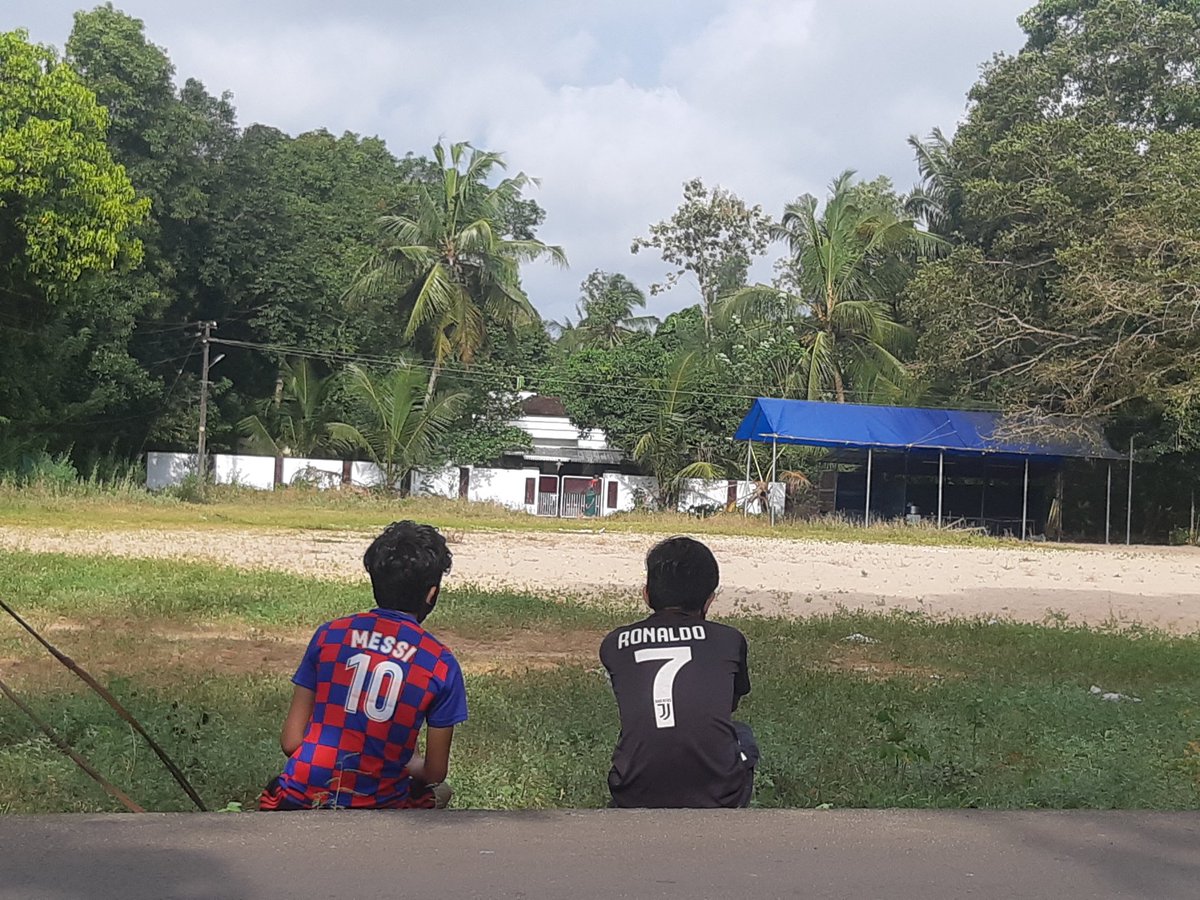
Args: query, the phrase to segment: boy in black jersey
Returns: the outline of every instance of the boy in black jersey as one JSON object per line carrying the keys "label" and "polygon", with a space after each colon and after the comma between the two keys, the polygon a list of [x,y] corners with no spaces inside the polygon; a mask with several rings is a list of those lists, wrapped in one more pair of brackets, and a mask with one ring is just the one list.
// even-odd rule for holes
{"label": "boy in black jersey", "polygon": [[707,546],[687,537],[674,537],[657,544],[648,554],[645,600],[654,613],[646,619],[614,630],[601,643],[600,658],[609,675],[620,712],[621,731],[608,780],[614,807],[742,808],[750,803],[758,749],[748,725],[731,720],[740,698],[750,692],[746,639],[737,629],[705,620],[719,584],[719,566]]}

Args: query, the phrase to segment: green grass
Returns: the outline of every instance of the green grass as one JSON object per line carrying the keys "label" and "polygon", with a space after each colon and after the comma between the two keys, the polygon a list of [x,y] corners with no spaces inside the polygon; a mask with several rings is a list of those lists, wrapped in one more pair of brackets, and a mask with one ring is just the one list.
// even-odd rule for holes
{"label": "green grass", "polygon": [[[919,615],[840,615],[803,620],[735,619],[749,638],[754,689],[739,714],[754,727],[764,748],[756,802],[763,806],[915,807],[1196,808],[1200,803],[1200,639],[1136,630],[1102,630],[973,621],[932,621]],[[604,779],[616,730],[615,703],[592,659],[543,671],[469,676],[471,720],[456,733],[452,777],[459,806],[503,808],[596,807],[605,803]],[[363,588],[284,575],[243,573],[208,565],[0,553],[0,594],[39,623],[66,617],[94,622],[145,618],[183,623],[226,621],[299,628],[368,603]],[[184,767],[210,805],[248,804],[282,762],[275,740],[289,692],[286,676],[203,676],[136,666],[111,686]],[[67,680],[15,681],[26,700],[133,797],[151,809],[187,809],[188,803],[151,754],[99,700]],[[8,702],[0,699],[0,812],[112,810],[115,805],[51,746]],[[570,600],[464,588],[448,593],[429,625],[479,639],[533,628],[552,646],[556,631],[600,633],[633,610],[613,604],[599,608]],[[0,624],[0,657],[33,658],[37,650],[9,624]],[[53,639],[87,666],[89,635],[66,631]],[[1092,684],[1142,698],[1142,703],[1107,703],[1088,693]],[[856,631],[878,642],[852,645],[841,639]]]}
{"label": "green grass", "polygon": [[[55,617],[161,619],[192,623],[244,622],[256,626],[314,626],[327,619],[373,605],[369,584],[323,581],[291,574],[249,571],[203,563],[0,551],[0,596],[20,610],[30,611],[36,619],[48,620]],[[469,636],[485,636],[491,630],[550,626],[568,628],[598,628],[617,623],[620,604],[601,602],[585,604],[566,598],[550,598],[513,590],[482,590],[469,584],[446,589],[439,601],[434,620],[442,627]]]}
{"label": "green grass", "polygon": [[444,529],[552,532],[593,531],[603,526],[607,532],[649,534],[680,533],[788,538],[809,540],[983,547],[1016,546],[1014,542],[963,532],[908,526],[900,522],[880,522],[868,528],[833,519],[778,523],[774,527],[764,518],[725,512],[703,519],[677,513],[638,511],[596,519],[576,520],[536,517],[490,504],[432,498],[396,498],[367,493],[291,488],[268,492],[232,487],[211,488],[207,503],[186,502],[174,494],[121,489],[110,493],[83,485],[76,491],[45,487],[22,487],[0,482],[0,525],[109,530],[154,528],[221,529],[256,528],[373,531],[398,518],[413,518]]}

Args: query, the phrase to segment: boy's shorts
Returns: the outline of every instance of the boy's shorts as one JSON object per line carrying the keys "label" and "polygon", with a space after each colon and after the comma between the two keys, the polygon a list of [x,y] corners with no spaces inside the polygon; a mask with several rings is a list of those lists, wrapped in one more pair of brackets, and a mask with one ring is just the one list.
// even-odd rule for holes
{"label": "boy's shorts", "polygon": [[[266,787],[259,798],[258,807],[260,811],[298,811],[314,808],[300,804],[283,794],[277,776]],[[436,798],[431,787],[425,784],[420,791],[412,794],[399,803],[383,807],[364,807],[369,808],[404,809],[436,809]]]}

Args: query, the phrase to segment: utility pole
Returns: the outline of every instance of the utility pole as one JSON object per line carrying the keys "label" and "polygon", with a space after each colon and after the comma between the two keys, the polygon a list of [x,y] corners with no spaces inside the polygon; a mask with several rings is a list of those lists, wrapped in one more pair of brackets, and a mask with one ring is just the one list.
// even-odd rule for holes
{"label": "utility pole", "polygon": [[1133,479],[1134,457],[1134,436],[1131,434],[1129,444],[1129,469],[1128,484],[1127,505],[1126,538],[1126,545],[1131,545],[1131,540],[1132,503],[1133,497]]}
{"label": "utility pole", "polygon": [[206,451],[207,404],[209,384],[210,350],[211,330],[217,327],[217,323],[213,321],[205,321],[200,323],[202,331],[200,336],[202,347],[202,373],[197,454],[197,474],[201,485],[206,483],[206,470],[207,466]]}

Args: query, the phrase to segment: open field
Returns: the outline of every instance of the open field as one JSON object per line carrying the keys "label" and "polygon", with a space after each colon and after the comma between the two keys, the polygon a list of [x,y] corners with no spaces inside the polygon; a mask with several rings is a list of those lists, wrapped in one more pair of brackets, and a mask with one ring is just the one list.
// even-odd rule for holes
{"label": "open field", "polygon": [[[468,674],[472,716],[455,742],[453,779],[459,805],[480,808],[598,807],[605,802],[604,776],[616,730],[615,707],[595,656],[600,637],[616,623],[640,616],[641,559],[655,532],[688,529],[707,535],[723,566],[723,590],[714,613],[747,631],[755,690],[742,709],[766,749],[756,802],[761,806],[1195,808],[1200,799],[1200,555],[1186,549],[1058,548],[973,539],[958,545],[903,545],[894,540],[946,537],[922,530],[873,528],[868,542],[830,541],[775,537],[754,522],[740,537],[703,530],[746,524],[736,517],[697,520],[647,516],[550,531],[549,523],[467,505],[289,498],[196,505],[110,499],[14,502],[9,494],[0,501],[0,594],[120,695],[183,764],[210,805],[248,804],[281,763],[276,741],[290,674],[314,626],[326,618],[371,605],[360,554],[379,524],[405,515],[438,522],[451,538],[456,568],[430,625],[454,648]],[[133,797],[154,810],[186,809],[186,801],[149,753],[105,707],[7,620],[0,622],[0,676]],[[5,702],[0,704],[0,812],[92,811],[112,809],[112,803]],[[1108,703],[1091,692],[1093,685],[1141,699]],[[857,632],[873,642],[847,642]]]}
{"label": "open field", "polygon": [[[939,621],[918,613],[846,613],[797,619],[733,616],[750,638],[754,691],[741,710],[765,746],[757,802],[760,806],[1193,808],[1200,804],[1200,639],[1143,629],[1117,631],[958,619]],[[364,584],[192,562],[7,552],[0,554],[0,592],[54,641],[112,686],[185,767],[211,806],[249,802],[282,762],[275,742],[293,667],[315,622],[370,604]],[[455,742],[453,779],[459,806],[490,808],[598,807],[604,804],[604,776],[616,728],[614,704],[594,655],[600,636],[616,622],[638,614],[632,600],[548,598],[513,590],[460,587],[448,592],[429,623],[459,653],[467,670],[472,716]],[[186,800],[126,726],[7,621],[0,624],[0,674],[96,765],[151,809],[186,809]],[[0,812],[112,810],[113,804],[6,703],[0,706]],[[1142,700],[1107,703],[1090,691],[1094,685]],[[846,642],[856,632],[877,643]]]}
{"label": "open field", "polygon": [[[1200,630],[1200,550],[1193,548],[1057,548],[996,542],[989,548],[808,541],[715,535],[706,537],[721,562],[723,587],[716,611],[784,615],[832,614],[841,610],[920,611],[933,616],[980,616],[1036,622],[1063,620],[1094,625],[1107,623],[1140,624],[1186,633]],[[373,532],[282,529],[159,528],[103,530],[0,526],[0,547],[24,551],[113,555],[122,557],[207,560],[254,570],[282,571],[363,583],[361,555]],[[452,583],[570,595],[636,597],[641,586],[642,559],[654,538],[646,534],[516,531],[451,530],[455,560]]]}

